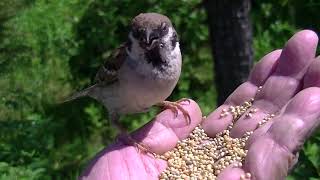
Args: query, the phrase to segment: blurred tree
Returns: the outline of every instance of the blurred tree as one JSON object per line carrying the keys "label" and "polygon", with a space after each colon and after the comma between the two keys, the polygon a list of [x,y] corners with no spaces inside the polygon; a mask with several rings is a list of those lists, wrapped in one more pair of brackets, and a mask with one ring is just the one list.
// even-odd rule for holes
{"label": "blurred tree", "polygon": [[239,85],[246,80],[253,63],[252,37],[252,33],[249,14],[251,4],[250,0],[217,0],[215,1],[205,0],[205,6],[208,15],[209,27],[212,48],[212,52],[214,59],[214,63],[215,79],[218,96],[217,103],[222,104],[232,91]]}

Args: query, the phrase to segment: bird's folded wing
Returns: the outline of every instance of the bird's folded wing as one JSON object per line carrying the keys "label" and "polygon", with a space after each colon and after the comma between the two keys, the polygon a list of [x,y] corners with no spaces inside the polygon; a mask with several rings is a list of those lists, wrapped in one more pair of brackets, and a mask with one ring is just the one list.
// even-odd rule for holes
{"label": "bird's folded wing", "polygon": [[96,75],[95,80],[96,83],[106,85],[111,84],[117,81],[118,79],[118,72],[120,68],[125,60],[127,56],[126,49],[126,43],[122,43],[118,48],[113,51],[111,55],[107,58],[103,65],[101,66]]}

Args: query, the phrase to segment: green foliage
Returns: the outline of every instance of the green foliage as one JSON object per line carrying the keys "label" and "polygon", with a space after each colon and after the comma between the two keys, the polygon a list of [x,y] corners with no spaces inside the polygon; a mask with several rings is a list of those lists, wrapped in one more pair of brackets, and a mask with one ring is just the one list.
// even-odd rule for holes
{"label": "green foliage", "polygon": [[[169,16],[174,23],[180,36],[183,55],[183,73],[178,85],[170,99],[175,100],[184,97],[190,97],[198,101],[205,115],[213,110],[215,105],[216,94],[212,81],[213,75],[212,71],[213,67],[208,39],[208,32],[205,12],[201,5],[201,0],[179,1],[166,0],[162,1],[149,0],[145,1],[123,0],[97,0],[93,1],[83,0],[53,1],[39,0],[1,0],[0,5],[0,110],[0,179],[75,179],[92,156],[112,141],[115,136],[115,131],[109,127],[107,120],[107,114],[102,106],[89,98],[85,98],[69,103],[60,103],[74,91],[84,88],[90,83],[98,67],[102,62],[103,57],[108,56],[114,48],[126,39],[129,20],[141,12],[153,11],[163,13]],[[284,0],[279,2],[270,0],[266,2],[255,1],[252,13],[255,37],[254,41],[255,55],[256,59],[275,48],[280,48],[283,44],[296,30],[312,26],[319,29],[319,23],[314,23],[313,18],[316,14],[316,1],[308,0],[304,5],[299,1]],[[319,135],[315,135],[305,146],[298,167],[294,172],[292,178],[299,178],[308,175],[315,178],[319,177]],[[149,113],[124,117],[123,121],[130,130],[138,128],[156,114],[157,110],[153,110]],[[310,18],[301,18],[300,13],[308,13]]]}
{"label": "green foliage", "polygon": [[266,1],[260,0],[255,0],[257,1],[252,1],[253,5],[252,10],[252,14],[254,35],[254,39],[255,59],[258,60],[267,52],[269,52],[277,48],[281,48],[284,44],[293,34],[299,30],[304,29],[309,29],[313,30],[317,32],[320,28],[319,21],[317,18],[312,18],[318,16],[316,10],[320,7],[320,3],[315,0],[308,0],[304,1],[298,0],[270,0]]}
{"label": "green foliage", "polygon": [[[129,20],[142,11],[140,7],[144,3],[144,11],[156,11],[165,13],[172,18],[178,28],[182,40],[191,39],[191,43],[181,42],[184,49],[184,71],[181,82],[170,99],[176,99],[187,96],[192,97],[197,100],[203,99],[202,106],[206,106],[207,112],[214,107],[214,95],[210,93],[212,81],[211,63],[207,39],[208,33],[205,21],[205,12],[201,9],[193,9],[199,1],[180,2],[166,1],[160,4],[155,1],[132,3],[134,1],[86,1],[82,0],[60,1],[37,0],[33,2],[7,1],[1,4],[1,22],[0,63],[1,67],[0,76],[0,84],[2,88],[0,92],[0,145],[1,179],[75,179],[83,167],[93,155],[112,141],[116,133],[109,127],[106,119],[107,115],[102,106],[88,98],[64,104],[60,103],[73,92],[88,85],[101,62],[103,57],[109,55],[113,49],[126,39]],[[133,130],[149,120],[157,112],[154,110],[147,114],[129,116],[123,119],[127,127]],[[190,86],[200,87],[190,92]],[[203,98],[204,93],[209,96]]]}

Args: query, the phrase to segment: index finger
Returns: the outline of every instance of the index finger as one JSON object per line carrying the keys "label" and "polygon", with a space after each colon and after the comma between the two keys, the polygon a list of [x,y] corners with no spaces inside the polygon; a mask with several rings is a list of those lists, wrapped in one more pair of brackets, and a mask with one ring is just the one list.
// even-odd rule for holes
{"label": "index finger", "polygon": [[232,116],[220,117],[220,115],[223,109],[227,108],[231,105],[237,105],[241,104],[246,101],[255,96],[259,86],[261,86],[275,69],[277,61],[281,53],[281,50],[275,50],[265,56],[256,64],[252,70],[250,75],[248,81],[240,85],[228,98],[225,103],[212,112],[202,124],[202,126],[208,135],[212,137],[216,134],[222,131],[227,128],[232,121]]}

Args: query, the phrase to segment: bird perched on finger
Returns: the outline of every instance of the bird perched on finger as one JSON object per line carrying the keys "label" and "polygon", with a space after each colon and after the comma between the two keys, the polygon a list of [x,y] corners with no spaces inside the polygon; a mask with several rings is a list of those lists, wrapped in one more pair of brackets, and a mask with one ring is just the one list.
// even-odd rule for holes
{"label": "bird perched on finger", "polygon": [[[189,115],[178,102],[173,102],[165,101],[167,97],[171,94],[178,81],[181,71],[182,60],[177,33],[168,17],[157,13],[142,13],[132,19],[127,41],[121,45],[112,54],[102,65],[98,71],[95,78],[95,84],[73,95],[69,100],[72,100],[80,97],[87,96],[91,97],[102,103],[108,110],[111,122],[122,133],[126,133],[126,131],[119,122],[120,115],[138,113],[147,111],[151,107],[155,105],[159,105],[173,110],[177,114],[179,109],[185,116],[188,123],[190,123],[190,119]],[[130,136],[131,141],[136,144]]]}

